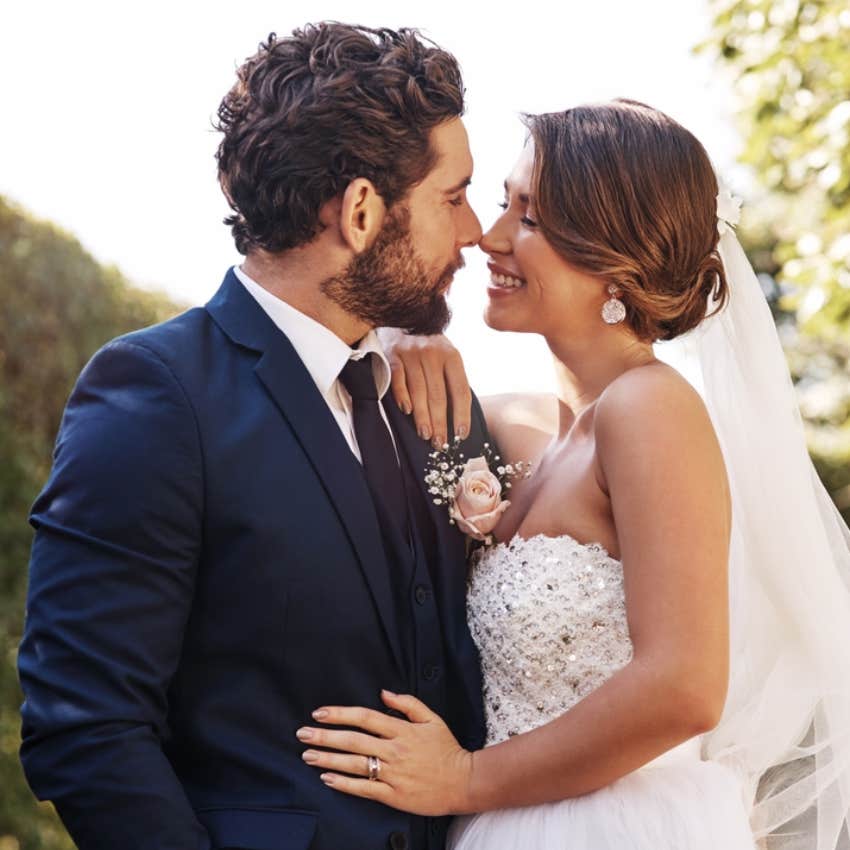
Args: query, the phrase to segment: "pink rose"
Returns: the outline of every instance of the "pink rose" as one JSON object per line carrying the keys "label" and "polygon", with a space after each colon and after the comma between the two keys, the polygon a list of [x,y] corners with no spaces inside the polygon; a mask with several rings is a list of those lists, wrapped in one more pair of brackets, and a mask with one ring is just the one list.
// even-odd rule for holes
{"label": "pink rose", "polygon": [[449,508],[450,515],[461,531],[477,540],[488,541],[490,532],[494,529],[504,511],[510,506],[510,502],[501,498],[501,483],[490,470],[484,457],[477,457],[467,461],[456,488],[455,497]]}

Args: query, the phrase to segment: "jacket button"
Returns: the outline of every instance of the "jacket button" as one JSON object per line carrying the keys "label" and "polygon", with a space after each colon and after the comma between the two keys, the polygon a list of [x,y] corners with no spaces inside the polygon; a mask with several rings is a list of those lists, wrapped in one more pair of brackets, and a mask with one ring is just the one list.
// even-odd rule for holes
{"label": "jacket button", "polygon": [[392,832],[389,837],[389,845],[392,850],[408,850],[409,844],[406,834],[402,832]]}
{"label": "jacket button", "polygon": [[416,602],[420,605],[424,605],[427,601],[429,597],[429,591],[427,587],[423,585],[417,585],[414,594]]}
{"label": "jacket button", "polygon": [[427,681],[432,681],[436,679],[439,675],[440,671],[440,667],[433,665],[425,665],[422,672],[423,678]]}

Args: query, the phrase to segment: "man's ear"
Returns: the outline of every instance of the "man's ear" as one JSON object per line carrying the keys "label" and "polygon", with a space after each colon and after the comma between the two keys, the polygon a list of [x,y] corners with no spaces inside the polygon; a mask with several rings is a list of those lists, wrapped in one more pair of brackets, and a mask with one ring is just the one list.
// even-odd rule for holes
{"label": "man's ear", "polygon": [[371,181],[365,178],[357,178],[350,183],[343,194],[339,215],[340,236],[354,253],[359,254],[371,245],[382,227],[386,211],[384,202]]}

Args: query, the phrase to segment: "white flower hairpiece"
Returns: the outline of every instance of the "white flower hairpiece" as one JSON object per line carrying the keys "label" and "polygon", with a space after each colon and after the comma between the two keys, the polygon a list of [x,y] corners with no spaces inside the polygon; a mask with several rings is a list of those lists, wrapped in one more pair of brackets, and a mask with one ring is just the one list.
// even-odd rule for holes
{"label": "white flower hairpiece", "polygon": [[742,200],[731,193],[728,189],[722,188],[716,196],[718,227],[718,231],[721,236],[736,226],[740,220]]}

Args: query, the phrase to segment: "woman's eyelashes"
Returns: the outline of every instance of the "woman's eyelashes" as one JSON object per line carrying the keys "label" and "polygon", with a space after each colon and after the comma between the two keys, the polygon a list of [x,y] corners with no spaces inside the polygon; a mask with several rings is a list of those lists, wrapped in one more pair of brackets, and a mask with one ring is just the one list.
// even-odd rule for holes
{"label": "woman's eyelashes", "polygon": [[[522,224],[530,228],[535,228],[538,226],[536,222],[526,215],[521,217],[520,220]],[[504,211],[506,211],[509,207],[509,203],[506,201],[502,201],[496,205]]]}

